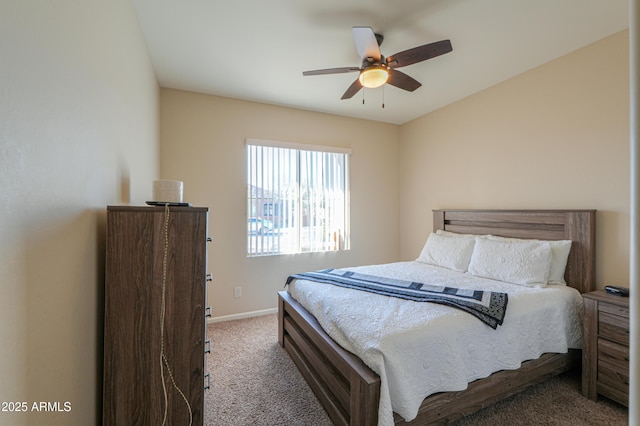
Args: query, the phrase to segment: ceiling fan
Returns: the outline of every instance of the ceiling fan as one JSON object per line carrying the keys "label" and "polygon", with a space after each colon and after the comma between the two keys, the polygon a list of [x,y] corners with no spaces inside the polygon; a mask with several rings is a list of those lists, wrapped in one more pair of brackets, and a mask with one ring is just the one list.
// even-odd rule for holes
{"label": "ceiling fan", "polygon": [[356,26],[352,28],[355,45],[362,62],[360,67],[346,67],[304,71],[303,76],[345,73],[359,71],[359,76],[349,87],[340,99],[351,99],[362,87],[371,88],[379,87],[387,83],[396,87],[412,92],[421,86],[420,82],[396,69],[452,52],[452,46],[450,40],[444,40],[412,48],[395,54],[386,58],[381,54],[380,49],[383,39],[382,35],[374,33],[371,27]]}

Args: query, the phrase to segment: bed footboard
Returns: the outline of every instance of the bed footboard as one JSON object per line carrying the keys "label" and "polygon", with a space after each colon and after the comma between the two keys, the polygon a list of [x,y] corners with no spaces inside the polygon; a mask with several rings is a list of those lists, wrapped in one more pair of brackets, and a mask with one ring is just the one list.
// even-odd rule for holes
{"label": "bed footboard", "polygon": [[361,360],[338,345],[325,333],[315,319],[286,292],[278,292],[278,342],[288,353],[335,425],[377,425],[380,388],[380,379]]}

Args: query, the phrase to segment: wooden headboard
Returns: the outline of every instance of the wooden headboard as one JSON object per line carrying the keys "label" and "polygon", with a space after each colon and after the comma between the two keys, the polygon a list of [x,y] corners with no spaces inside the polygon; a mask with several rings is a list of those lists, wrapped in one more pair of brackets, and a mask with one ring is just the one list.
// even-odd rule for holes
{"label": "wooden headboard", "polygon": [[572,240],[572,245],[565,273],[565,279],[568,285],[583,293],[595,290],[595,226],[596,210],[454,210],[442,209],[433,211],[433,228],[434,232],[439,229],[453,232],[480,235],[489,234],[507,237],[531,239],[554,240]]}

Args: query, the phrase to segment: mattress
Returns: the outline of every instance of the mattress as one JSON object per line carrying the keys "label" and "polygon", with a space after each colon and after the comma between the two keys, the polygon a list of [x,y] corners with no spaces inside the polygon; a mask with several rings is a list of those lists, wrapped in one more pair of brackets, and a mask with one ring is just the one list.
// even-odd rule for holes
{"label": "mattress", "polygon": [[316,318],[327,334],[340,345],[363,360],[381,379],[379,425],[393,425],[393,411],[408,421],[414,420],[424,398],[436,392],[465,390],[469,382],[488,376],[496,371],[518,369],[523,361],[540,358],[546,352],[566,353],[569,348],[582,348],[582,298],[577,290],[563,285],[549,285],[544,288],[533,288],[482,278],[419,262],[411,261],[346,268],[353,271],[384,277],[415,281],[428,284],[508,293],[509,302],[503,324],[495,330],[469,314],[451,307],[431,303],[417,302],[303,280],[295,280],[288,287],[289,293]]}

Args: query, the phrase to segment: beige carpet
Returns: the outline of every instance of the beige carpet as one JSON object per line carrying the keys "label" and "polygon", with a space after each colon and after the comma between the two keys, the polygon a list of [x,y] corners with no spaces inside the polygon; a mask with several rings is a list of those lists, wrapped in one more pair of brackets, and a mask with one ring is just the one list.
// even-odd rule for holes
{"label": "beige carpet", "polygon": [[[275,314],[253,318],[212,324],[208,326],[208,336],[211,340],[211,353],[207,357],[207,370],[211,375],[211,388],[205,392],[205,408],[204,417],[206,425],[224,426],[331,425],[331,422],[291,360],[277,342],[277,319]],[[581,396],[579,374],[566,374],[533,387],[518,395],[494,405],[455,423],[456,426],[479,425],[495,426],[508,425],[628,425],[628,412],[626,408],[602,398],[597,403]]]}

